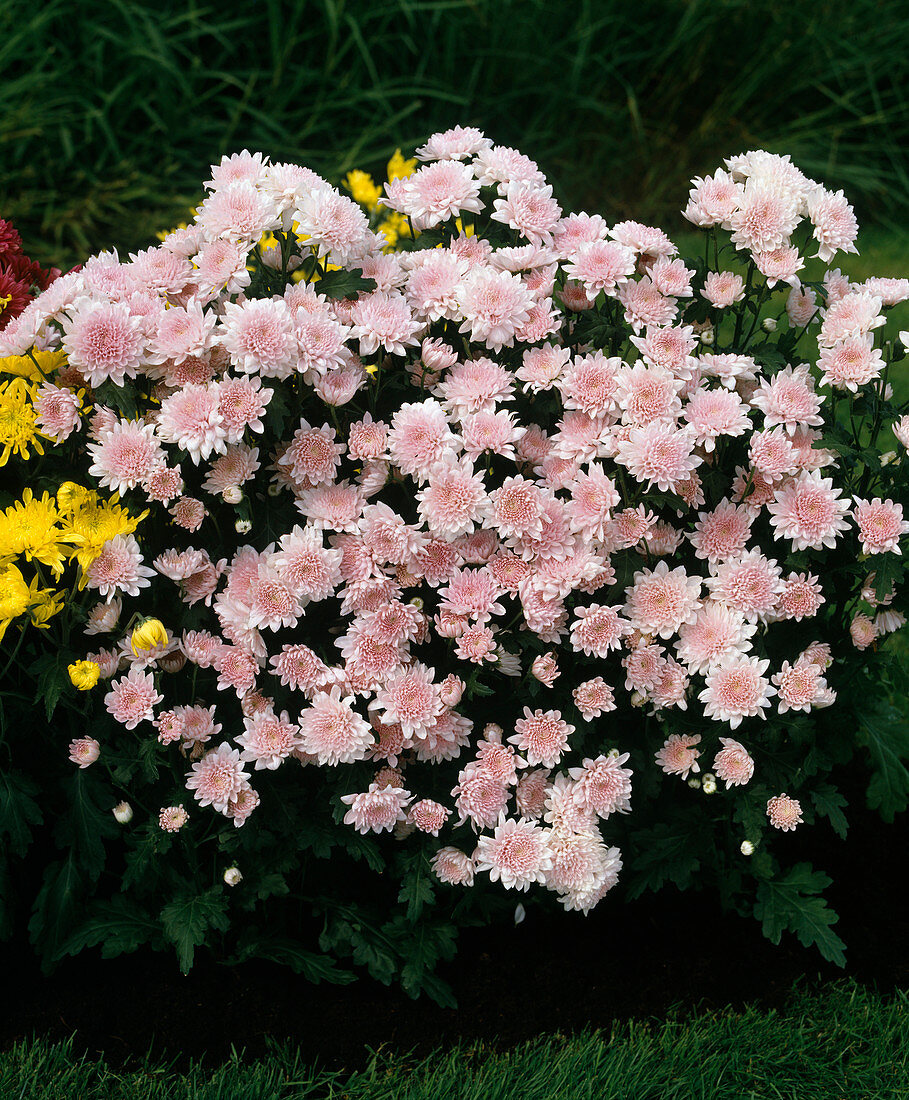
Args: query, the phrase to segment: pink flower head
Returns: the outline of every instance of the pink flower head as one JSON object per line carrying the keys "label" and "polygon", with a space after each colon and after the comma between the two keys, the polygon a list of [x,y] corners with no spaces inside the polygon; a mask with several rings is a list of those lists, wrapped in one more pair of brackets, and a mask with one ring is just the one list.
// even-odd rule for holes
{"label": "pink flower head", "polygon": [[515,229],[535,245],[551,245],[553,238],[552,233],[561,216],[561,209],[552,196],[552,186],[514,180],[506,185],[504,198],[496,199],[491,218]]}
{"label": "pink flower head", "polygon": [[245,733],[235,738],[236,742],[243,747],[242,760],[254,763],[255,770],[266,769],[273,770],[279,767],[283,760],[290,756],[298,744],[298,727],[290,721],[286,710],[278,716],[269,708],[243,718]]}
{"label": "pink flower head", "polygon": [[369,225],[367,217],[357,204],[328,185],[301,188],[298,192],[299,204],[292,217],[299,225],[299,232],[308,236],[310,245],[320,257],[329,257],[331,261],[343,266],[348,264],[367,250]]}
{"label": "pink flower head", "polygon": [[734,739],[721,737],[720,742],[723,747],[716,755],[713,766],[717,776],[726,783],[726,788],[747,784],[752,777],[754,770],[754,761],[743,745]]}
{"label": "pink flower head", "polygon": [[575,784],[574,799],[587,811],[604,819],[614,812],[626,813],[630,811],[632,769],[620,766],[629,760],[629,754],[613,752],[608,755],[601,755],[593,759],[584,759],[582,767],[569,769],[569,775]]}
{"label": "pink flower head", "polygon": [[853,512],[853,517],[859,529],[859,536],[862,542],[862,552],[866,554],[877,554],[889,552],[901,554],[899,539],[909,531],[909,523],[903,519],[903,509],[901,505],[888,499],[875,498],[869,501],[856,497]]}
{"label": "pink flower head", "polygon": [[472,859],[463,852],[453,847],[442,847],[432,856],[431,865],[433,872],[440,881],[447,884],[469,886],[473,885],[474,877],[474,864]]}
{"label": "pink flower head", "polygon": [[154,717],[154,706],[163,701],[163,696],[157,693],[152,673],[131,670],[128,674],[113,683],[111,691],[105,696],[104,702],[109,713],[128,729],[134,729],[141,721],[152,721]]}
{"label": "pink flower head", "polygon": [[813,470],[801,474],[776,492],[773,501],[767,506],[776,539],[792,539],[793,550],[834,548],[839,535],[849,527],[845,517],[849,507],[849,501],[842,499],[840,490],[834,488],[832,479],[822,477],[819,471]]}
{"label": "pink flower head", "polygon": [[768,800],[766,810],[770,823],[774,828],[784,831],[793,831],[797,825],[803,823],[800,801],[790,798],[787,794],[783,793]]}
{"label": "pink flower head", "polygon": [[777,613],[781,618],[799,621],[804,618],[813,617],[825,601],[818,578],[809,574],[799,574],[792,572],[784,582],[779,598],[779,608]]}
{"label": "pink flower head", "polygon": [[814,227],[813,237],[818,243],[817,257],[825,263],[830,263],[837,251],[857,253],[854,242],[858,232],[858,224],[852,207],[841,190],[834,193],[819,187],[808,195],[808,216]]}
{"label": "pink flower head", "polygon": [[736,393],[723,388],[712,390],[700,386],[690,397],[684,409],[684,417],[693,430],[697,443],[702,445],[708,454],[714,451],[718,437],[738,437],[744,434],[751,426],[746,405]]}
{"label": "pink flower head", "polygon": [[89,737],[73,739],[69,745],[69,759],[81,769],[85,769],[97,760],[100,754],[100,744],[96,739]]}
{"label": "pink flower head", "polygon": [[464,319],[458,331],[468,333],[471,340],[496,351],[513,345],[516,331],[528,322],[534,304],[532,295],[518,275],[488,267],[476,266],[464,277],[457,295],[460,312]]}
{"label": "pink flower head", "polygon": [[683,625],[679,631],[679,640],[676,644],[678,656],[692,672],[702,673],[731,656],[744,656],[750,646],[750,639],[756,632],[756,626],[747,622],[743,613],[723,604],[708,600],[703,605],[692,622]]}
{"label": "pink flower head", "polygon": [[187,774],[186,789],[194,791],[194,796],[203,807],[209,805],[218,812],[225,813],[230,802],[236,798],[244,785],[248,783],[248,775],[243,769],[243,764],[239,750],[231,748],[226,742],[208,752],[200,760],[192,765],[192,770]]}
{"label": "pink flower head", "polygon": [[117,420],[111,429],[100,434],[96,443],[88,443],[86,448],[93,460],[88,472],[103,486],[120,493],[135,487],[143,482],[151,468],[160,463],[163,457],[160,445],[155,436],[155,428],[140,421]]}
{"label": "pink flower head", "polygon": [[731,729],[736,729],[745,717],[765,716],[762,710],[770,705],[770,698],[778,693],[765,676],[769,661],[753,657],[735,657],[709,671],[706,676],[706,687],[699,695],[699,699],[705,704],[704,711],[706,717],[728,722]]}
{"label": "pink flower head", "polygon": [[402,192],[403,212],[410,216],[416,229],[423,230],[458,216],[464,212],[479,213],[483,210],[479,195],[480,185],[474,174],[472,166],[453,160],[443,160],[422,167],[403,180]]}
{"label": "pink flower head", "polygon": [[772,682],[777,685],[779,713],[783,714],[790,710],[795,711],[809,712],[813,706],[824,705],[828,702],[832,702],[834,696],[828,693],[827,685],[822,675],[822,669],[817,665],[807,661],[797,661],[794,666],[785,661],[779,672],[772,677]]}
{"label": "pink flower head", "polygon": [[588,607],[575,607],[576,621],[571,630],[571,647],[576,652],[582,652],[589,656],[605,658],[611,650],[621,647],[623,637],[631,631],[631,624],[619,614],[622,608],[593,604]]}
{"label": "pink flower head", "polygon": [[506,819],[503,813],[492,836],[480,836],[475,857],[475,866],[478,871],[489,871],[491,881],[501,881],[504,888],[526,891],[533,882],[544,882],[546,872],[552,867],[552,859],[548,845],[547,832],[531,821]]}
{"label": "pink flower head", "polygon": [[687,478],[702,461],[700,457],[692,453],[694,448],[694,435],[663,421],[655,421],[632,429],[627,440],[619,444],[616,462],[626,467],[637,482],[646,482],[649,489],[656,487],[663,491],[673,491],[676,486]]}
{"label": "pink flower head", "polygon": [[821,382],[840,390],[848,390],[856,394],[859,387],[877,379],[884,370],[885,362],[881,351],[874,347],[874,336],[870,334],[850,336],[835,342],[830,347],[820,347],[818,364],[822,371]]}
{"label": "pink flower head", "polygon": [[536,679],[550,689],[560,674],[555,653],[551,651],[545,654],[538,655],[531,664],[531,673]]}
{"label": "pink flower head", "polygon": [[750,537],[753,516],[745,506],[738,506],[727,500],[723,500],[713,512],[699,514],[695,530],[689,537],[694,548],[696,557],[705,559],[709,562],[719,562],[728,558],[737,556],[743,552]]}
{"label": "pink flower head", "polygon": [[89,384],[95,387],[108,380],[121,387],[126,377],[134,377],[144,363],[145,343],[141,327],[137,319],[132,316],[126,303],[88,299],[73,309],[69,317],[64,316],[62,346],[71,365],[78,368]]}
{"label": "pink flower head", "polygon": [[91,562],[86,573],[86,584],[88,588],[95,589],[109,600],[119,591],[134,597],[138,596],[141,588],[148,587],[155,571],[142,564],[143,558],[135,537],[130,534],[125,536],[119,535],[105,543],[98,557]]}
{"label": "pink flower head", "polygon": [[612,689],[600,676],[583,682],[573,689],[572,695],[575,703],[583,718],[587,721],[591,721],[605,713],[615,710],[616,706]]}
{"label": "pink flower head", "polygon": [[647,634],[657,634],[662,638],[668,638],[684,624],[694,621],[700,606],[701,579],[690,577],[682,565],[670,571],[666,562],[661,560],[653,570],[644,570],[634,574],[634,583],[626,589],[627,602],[624,609],[632,625]]}
{"label": "pink flower head", "polygon": [[80,394],[68,388],[58,386],[46,381],[34,395],[33,402],[36,413],[36,427],[46,436],[58,443],[63,442],[76,430],[81,427],[82,422],[80,414],[81,403]]}
{"label": "pink flower head", "polygon": [[557,710],[544,711],[540,710],[532,711],[525,706],[524,718],[517,720],[515,724],[516,734],[508,739],[521,752],[525,754],[528,764],[534,766],[555,767],[567,747],[570,736],[576,728],[562,719],[561,712]]}
{"label": "pink flower head", "polygon": [[701,292],[702,296],[715,307],[719,309],[727,308],[744,297],[744,284],[741,276],[728,271],[716,272],[711,271],[706,274],[705,285]]}
{"label": "pink flower head", "polygon": [[751,398],[751,404],[763,411],[765,429],[781,424],[791,436],[799,427],[823,425],[823,419],[819,414],[822,399],[814,391],[814,383],[805,363],[797,368],[787,367],[768,380],[761,380],[757,389]]}
{"label": "pink flower head", "polygon": [[184,827],[189,819],[189,814],[182,805],[175,805],[162,808],[159,813],[158,822],[160,828],[166,832],[177,832]]}
{"label": "pink flower head", "polygon": [[301,712],[299,722],[303,750],[316,759],[319,764],[333,766],[339,763],[349,763],[365,758],[368,749],[375,744],[372,727],[353,709],[353,696],[342,697],[341,689],[336,685],[328,691],[319,692],[314,698],[311,706]]}
{"label": "pink flower head", "polygon": [[450,811],[443,805],[435,801],[427,799],[422,799],[411,806],[406,819],[421,832],[437,836],[450,815]]}
{"label": "pink flower head", "polygon": [[350,807],[343,819],[345,825],[353,825],[357,832],[364,834],[371,832],[391,831],[397,822],[405,820],[405,809],[411,797],[408,791],[400,787],[392,786],[381,787],[373,782],[366,792],[342,796],[340,801]]}
{"label": "pink flower head", "polygon": [[666,774],[678,775],[683,779],[687,779],[690,772],[699,772],[700,768],[697,760],[700,755],[700,751],[694,747],[701,741],[700,735],[686,735],[672,734],[655,755],[656,762]]}

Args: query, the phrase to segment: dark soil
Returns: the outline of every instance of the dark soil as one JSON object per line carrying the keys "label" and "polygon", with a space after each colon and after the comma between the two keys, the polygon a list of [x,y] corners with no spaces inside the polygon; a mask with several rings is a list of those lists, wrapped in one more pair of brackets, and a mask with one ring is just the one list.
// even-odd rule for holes
{"label": "dark soil", "polygon": [[[230,968],[202,960],[186,978],[180,975],[172,956],[143,953],[104,962],[95,950],[63,962],[50,977],[42,977],[36,960],[22,944],[1,946],[0,961],[5,989],[0,1012],[0,1045],[35,1034],[57,1039],[75,1035],[76,1048],[127,1065],[150,1050],[177,1060],[178,1067],[199,1058],[213,1065],[228,1056],[232,1046],[253,1058],[265,1054],[269,1040],[293,1039],[306,1059],[329,1068],[354,1068],[367,1060],[367,1048],[424,1053],[459,1039],[513,1044],[547,1031],[607,1027],[616,1019],[662,1017],[671,1006],[713,1008],[750,1002],[781,1008],[796,981],[817,989],[845,973],[787,935],[777,948],[763,938],[756,921],[722,913],[712,894],[670,890],[628,903],[617,888],[589,917],[555,912],[544,917],[534,912],[519,926],[465,931],[456,961],[441,970],[458,997],[458,1010],[441,1009],[424,999],[418,1002],[364,978],[347,987],[313,986],[274,964],[256,962]],[[892,827],[857,813],[846,843],[833,839],[809,854],[835,881],[826,894],[841,918],[836,930],[848,945],[847,975],[884,991],[909,986],[909,918],[904,885],[909,824],[904,813]]]}

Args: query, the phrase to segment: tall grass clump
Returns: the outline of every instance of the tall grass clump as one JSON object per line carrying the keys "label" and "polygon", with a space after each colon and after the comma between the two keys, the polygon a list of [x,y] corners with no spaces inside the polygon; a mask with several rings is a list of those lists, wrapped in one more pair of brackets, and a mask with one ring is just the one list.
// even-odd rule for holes
{"label": "tall grass clump", "polygon": [[[383,0],[314,0],[304,3],[174,0],[44,0],[7,0],[0,10],[0,202],[4,216],[15,218],[40,259],[75,259],[112,242],[138,246],[195,200],[194,180],[227,149],[260,148],[275,159],[304,160],[329,178],[386,159],[396,146],[412,146],[456,121],[476,124],[496,139],[551,165],[557,189],[572,207],[606,203],[613,215],[660,219],[673,209],[690,176],[706,171],[728,150],[757,146],[788,152],[806,171],[853,195],[861,214],[896,217],[909,193],[905,148],[909,147],[909,58],[892,44],[906,39],[909,14],[897,0],[835,0],[823,5],[793,5],[782,0],[657,0],[645,6],[610,0]],[[360,135],[354,143],[339,143],[338,134]]]}

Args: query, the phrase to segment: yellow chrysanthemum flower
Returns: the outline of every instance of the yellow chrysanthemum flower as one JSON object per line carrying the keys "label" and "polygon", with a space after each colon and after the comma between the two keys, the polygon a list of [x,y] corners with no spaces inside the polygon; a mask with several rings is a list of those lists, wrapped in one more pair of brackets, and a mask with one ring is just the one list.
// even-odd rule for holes
{"label": "yellow chrysanthemum flower", "polygon": [[80,691],[89,691],[97,684],[100,677],[100,666],[94,662],[89,660],[80,660],[67,666],[67,670],[72,684]]}
{"label": "yellow chrysanthemum flower", "polygon": [[23,491],[22,499],[0,513],[0,560],[25,555],[26,560],[35,560],[50,567],[56,577],[63,573],[65,544],[73,541],[58,524],[62,520],[54,499],[46,490],[38,500],[29,487]]}
{"label": "yellow chrysanthemum flower", "polygon": [[43,588],[38,594],[38,600],[29,608],[29,613],[32,624],[41,629],[47,629],[49,620],[63,609],[65,602],[65,593]]}
{"label": "yellow chrysanthemum flower", "polygon": [[350,192],[355,202],[365,206],[370,210],[375,210],[379,199],[382,194],[382,188],[376,184],[370,174],[361,170],[356,169],[349,172],[343,184]]}
{"label": "yellow chrysanthemum flower", "polygon": [[32,447],[40,454],[44,453],[35,425],[37,415],[30,400],[31,391],[25,379],[17,377],[7,382],[0,383],[0,457],[0,466],[5,465],[13,453],[26,460],[30,457],[28,448]]}
{"label": "yellow chrysanthemum flower", "polygon": [[148,618],[133,629],[130,640],[130,644],[134,654],[138,656],[140,652],[153,649],[160,645],[167,645],[169,639],[166,629],[158,618]]}
{"label": "yellow chrysanthemum flower", "polygon": [[416,158],[405,159],[399,147],[389,161],[387,167],[387,177],[389,181],[399,178],[404,178],[410,175],[415,171],[416,165]]}
{"label": "yellow chrysanthemum flower", "polygon": [[124,535],[134,532],[142,520],[149,514],[147,509],[135,518],[117,503],[119,498],[116,493],[105,503],[95,493],[91,493],[88,497],[77,504],[66,518],[64,530],[68,541],[74,544],[69,556],[76,558],[83,572],[80,588],[85,586],[85,573],[91,564],[99,555],[105,543],[117,535]]}
{"label": "yellow chrysanthemum flower", "polygon": [[59,486],[56,494],[57,504],[61,512],[71,513],[80,507],[94,495],[92,491],[83,486],[71,481],[65,481]]}
{"label": "yellow chrysanthemum flower", "polygon": [[393,251],[396,244],[401,238],[410,239],[411,235],[410,227],[406,217],[396,212],[389,212],[388,216],[379,224],[378,229],[386,238],[387,244],[383,251],[388,252]]}
{"label": "yellow chrysanthemum flower", "polygon": [[0,639],[1,641],[10,623],[26,611],[32,599],[32,593],[22,574],[16,566],[8,565],[0,574]]}
{"label": "yellow chrysanthemum flower", "polygon": [[67,361],[66,353],[62,351],[35,350],[26,355],[0,358],[0,374],[6,374],[20,377],[39,384],[56,371],[66,365]]}

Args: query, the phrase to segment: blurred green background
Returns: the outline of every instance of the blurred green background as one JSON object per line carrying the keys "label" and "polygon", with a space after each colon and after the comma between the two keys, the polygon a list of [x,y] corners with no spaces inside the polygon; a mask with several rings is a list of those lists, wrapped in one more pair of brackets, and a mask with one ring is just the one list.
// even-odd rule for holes
{"label": "blurred green background", "polygon": [[35,258],[66,265],[113,244],[123,253],[145,245],[156,231],[186,217],[213,160],[244,147],[307,164],[333,180],[353,166],[379,171],[397,146],[409,151],[432,131],[460,123],[481,126],[497,143],[516,146],[538,161],[567,207],[601,210],[611,221],[630,216],[679,230],[690,176],[712,171],[724,157],[757,146],[788,153],[809,175],[847,193],[870,232],[880,273],[896,273],[906,252],[906,214],[909,207],[909,3],[891,0],[430,0],[0,0],[0,215],[14,218]]}

